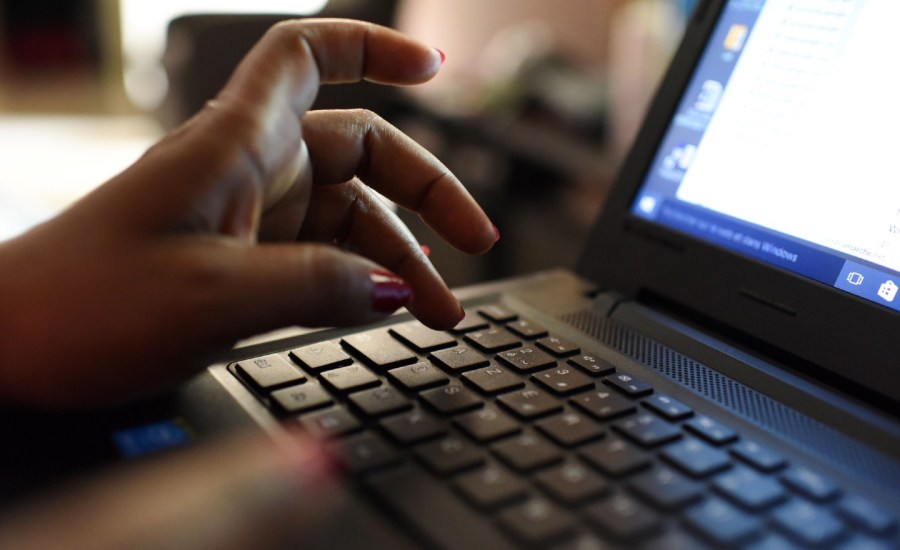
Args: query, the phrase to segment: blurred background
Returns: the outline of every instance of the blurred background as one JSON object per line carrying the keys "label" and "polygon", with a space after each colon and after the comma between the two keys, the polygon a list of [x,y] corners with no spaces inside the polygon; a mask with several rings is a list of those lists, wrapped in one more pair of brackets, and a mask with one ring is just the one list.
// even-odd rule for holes
{"label": "blurred background", "polygon": [[453,0],[152,0],[0,0],[0,240],[9,238],[61,210],[135,160],[155,140],[198,110],[222,85],[239,59],[272,23],[285,18],[311,16],[353,17],[392,26],[443,50],[448,57],[439,77],[420,87],[396,90],[368,84],[326,87],[320,94],[316,108],[365,107],[376,111],[432,150],[459,176],[499,226],[503,239],[491,254],[470,259],[446,247],[414,217],[400,213],[422,243],[432,248],[432,260],[453,286],[555,266],[571,266],[641,120],[646,106],[679,40],[694,0]]}

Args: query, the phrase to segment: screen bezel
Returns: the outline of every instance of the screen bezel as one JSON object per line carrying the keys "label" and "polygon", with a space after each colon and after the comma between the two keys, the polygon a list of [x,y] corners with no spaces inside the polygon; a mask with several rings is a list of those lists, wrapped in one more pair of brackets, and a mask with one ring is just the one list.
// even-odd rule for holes
{"label": "screen bezel", "polygon": [[761,341],[801,360],[894,401],[900,401],[900,378],[891,370],[900,354],[900,314],[858,297],[635,216],[630,210],[697,64],[727,0],[709,0],[698,5],[683,40],[650,107],[642,127],[622,167],[599,220],[592,231],[578,268],[580,275],[632,298],[647,295],[659,296],[756,341]]}

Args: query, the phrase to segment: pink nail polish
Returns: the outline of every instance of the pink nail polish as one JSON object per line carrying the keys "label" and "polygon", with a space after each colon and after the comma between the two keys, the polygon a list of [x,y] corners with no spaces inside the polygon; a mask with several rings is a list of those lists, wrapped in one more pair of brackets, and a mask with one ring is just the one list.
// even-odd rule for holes
{"label": "pink nail polish", "polygon": [[499,230],[496,225],[493,225],[494,232],[495,236],[495,242],[498,242],[500,239],[500,234]]}
{"label": "pink nail polish", "polygon": [[430,257],[431,253],[431,248],[426,245],[421,245],[421,249],[423,253],[426,257]]}
{"label": "pink nail polish", "polygon": [[444,52],[441,50],[437,48],[434,49],[439,53],[441,64],[442,65],[444,64],[446,60],[446,56]]}
{"label": "pink nail polish", "polygon": [[391,273],[376,270],[369,275],[372,282],[372,306],[374,311],[381,313],[390,313],[409,303],[411,301],[413,294],[411,287],[402,279]]}

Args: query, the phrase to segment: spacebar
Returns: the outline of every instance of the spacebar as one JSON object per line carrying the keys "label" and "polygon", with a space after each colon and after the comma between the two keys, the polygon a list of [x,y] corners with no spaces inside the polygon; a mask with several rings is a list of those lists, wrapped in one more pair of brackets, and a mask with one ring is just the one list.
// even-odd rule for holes
{"label": "spacebar", "polygon": [[410,525],[416,533],[425,539],[429,548],[439,548],[450,550],[479,548],[510,549],[515,547],[483,516],[477,514],[463,503],[449,487],[433,477],[416,465],[408,463],[404,467],[372,477],[365,483],[375,498],[380,501],[403,522]]}

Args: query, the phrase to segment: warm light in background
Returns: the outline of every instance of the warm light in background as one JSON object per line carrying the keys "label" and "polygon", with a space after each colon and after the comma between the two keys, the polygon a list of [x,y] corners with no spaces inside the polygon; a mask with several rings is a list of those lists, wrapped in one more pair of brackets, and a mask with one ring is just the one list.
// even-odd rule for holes
{"label": "warm light in background", "polygon": [[165,45],[167,24],[173,19],[184,14],[209,13],[223,14],[236,13],[263,13],[308,15],[317,13],[323,9],[329,0],[121,0],[120,5],[125,88],[131,101],[141,109],[152,110],[161,105],[167,90],[167,80],[161,61]]}

